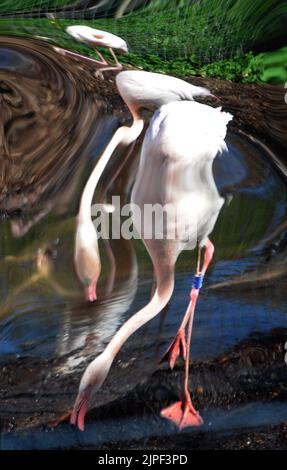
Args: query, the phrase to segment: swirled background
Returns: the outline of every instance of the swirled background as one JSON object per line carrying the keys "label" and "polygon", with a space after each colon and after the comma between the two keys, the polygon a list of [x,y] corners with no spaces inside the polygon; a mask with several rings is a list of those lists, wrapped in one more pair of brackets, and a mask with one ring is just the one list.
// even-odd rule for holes
{"label": "swirled background", "polygon": [[[163,0],[44,0],[3,0],[0,7],[0,373],[1,446],[5,449],[94,448],[188,449],[193,448],[286,448],[287,424],[285,343],[287,339],[286,293],[287,201],[286,170],[287,122],[287,76],[286,1]],[[80,436],[62,416],[69,411],[76,394],[80,377],[87,363],[101,351],[122,323],[149,300],[153,279],[151,262],[141,241],[113,240],[100,244],[103,267],[97,303],[87,305],[73,266],[74,237],[80,197],[89,174],[117,127],[131,118],[115,87],[115,72],[107,72],[103,78],[95,75],[95,64],[76,57],[57,54],[53,45],[94,58],[94,49],[76,42],[64,31],[69,24],[86,24],[118,34],[129,42],[129,55],[119,56],[125,68],[138,68],[179,76],[194,84],[206,86],[219,97],[223,107],[234,115],[227,137],[228,151],[214,161],[214,179],[225,202],[212,236],[217,250],[197,309],[191,352],[192,363],[191,386],[206,424],[200,430],[188,429],[181,434],[158,416],[159,406],[177,393],[183,372],[182,365],[171,372],[159,360],[176,330],[188,299],[194,255],[184,251],[177,264],[175,292],[167,309],[129,340],[117,358],[107,381],[89,414],[85,434]],[[118,175],[117,169],[126,150],[115,152],[102,177],[94,199],[103,198],[109,203],[113,195],[120,195],[122,204],[128,201],[135,176],[142,141],[141,137]]]}

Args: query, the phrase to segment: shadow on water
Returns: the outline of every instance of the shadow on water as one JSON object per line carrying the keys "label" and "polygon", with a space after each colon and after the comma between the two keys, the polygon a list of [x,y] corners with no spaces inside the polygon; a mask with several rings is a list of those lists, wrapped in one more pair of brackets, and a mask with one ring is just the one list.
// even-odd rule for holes
{"label": "shadow on water", "polygon": [[[61,447],[110,446],[122,442],[132,447],[132,441],[173,436],[174,428],[157,417],[160,403],[173,397],[172,385],[178,383],[183,367],[171,372],[157,362],[174,335],[187,304],[195,255],[184,251],[177,264],[175,291],[168,308],[158,317],[131,338],[120,353],[104,388],[97,396],[97,407],[91,414],[85,434],[80,435],[64,423],[46,433],[46,427],[70,409],[76,393],[80,376],[87,363],[99,353],[124,321],[148,301],[152,286],[151,262],[141,242],[121,239],[100,244],[103,266],[97,303],[87,305],[73,267],[74,236],[80,195],[93,166],[118,125],[129,118],[125,108],[115,94],[113,74],[104,80],[95,78],[92,66],[59,56],[44,42],[14,37],[0,38],[0,146],[1,163],[0,209],[2,215],[0,233],[0,343],[2,444],[3,448],[44,448]],[[267,425],[278,425],[287,420],[287,415],[282,377],[284,370],[284,340],[287,328],[286,305],[286,222],[287,200],[286,172],[283,151],[286,146],[286,107],[280,87],[238,85],[210,80],[207,85],[220,96],[223,105],[236,116],[227,137],[228,152],[216,158],[214,165],[214,180],[225,201],[212,236],[216,251],[197,309],[191,353],[193,363],[191,383],[206,422],[202,430],[187,430],[183,435],[237,430]],[[109,203],[113,195],[120,195],[122,204],[128,201],[135,174],[141,145],[140,141],[113,184],[109,185],[124,151],[116,152],[104,173],[95,201],[102,194]],[[279,103],[277,114],[271,103]]]}

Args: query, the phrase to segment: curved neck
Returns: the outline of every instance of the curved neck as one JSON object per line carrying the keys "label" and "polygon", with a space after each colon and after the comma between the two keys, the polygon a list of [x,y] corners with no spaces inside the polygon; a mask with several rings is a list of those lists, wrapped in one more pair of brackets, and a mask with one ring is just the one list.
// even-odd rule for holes
{"label": "curved neck", "polygon": [[122,326],[115,335],[105,349],[104,353],[106,353],[113,359],[121,348],[122,346],[132,334],[158,314],[166,305],[170,299],[174,288],[174,272],[173,269],[165,274],[164,278],[158,281],[157,289],[149,303],[135,314],[126,322]]}
{"label": "curved neck", "polygon": [[79,216],[79,222],[89,221],[91,216],[91,206],[93,197],[96,187],[103,172],[113,152],[120,143],[128,145],[136,139],[142,131],[144,123],[142,119],[135,117],[131,127],[122,126],[117,130],[98,161],[87,182],[81,197]]}

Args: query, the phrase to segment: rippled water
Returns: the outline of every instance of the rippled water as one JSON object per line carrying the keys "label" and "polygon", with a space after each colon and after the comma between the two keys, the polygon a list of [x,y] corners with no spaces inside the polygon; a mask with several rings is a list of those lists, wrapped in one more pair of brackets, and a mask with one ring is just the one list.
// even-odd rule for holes
{"label": "rippled water", "polygon": [[[28,361],[51,361],[51,371],[63,374],[80,373],[87,361],[96,356],[123,322],[150,299],[153,275],[150,260],[141,241],[116,240],[100,244],[103,267],[96,304],[87,304],[73,266],[73,248],[79,199],[87,178],[106,144],[125,115],[121,103],[106,90],[112,83],[110,76],[106,83],[87,75],[87,70],[78,62],[58,57],[49,45],[37,40],[1,36],[0,41],[1,170],[0,209],[2,215],[0,233],[0,364]],[[241,118],[231,127],[227,139],[228,151],[215,159],[214,178],[225,201],[212,236],[216,251],[197,308],[191,352],[192,361],[212,361],[233,351],[245,341],[287,328],[286,303],[286,227],[287,193],[285,163],[283,153],[286,143],[286,107],[279,87],[253,87],[255,116],[260,116],[252,121],[246,111],[246,122],[242,124],[242,108],[244,104],[239,98],[233,102],[231,112]],[[127,343],[115,364],[109,384],[96,404],[118,399],[159,369],[158,360],[176,331],[187,304],[195,256],[187,251],[181,255],[176,267],[176,287],[171,301],[164,313],[134,335]],[[103,176],[99,193],[109,201],[112,195],[121,195],[122,202],[128,201],[138,161],[140,141],[113,184],[109,185],[122,154],[115,154]],[[270,423],[270,405],[264,416],[265,405],[256,403],[254,414],[256,423]],[[222,410],[218,406],[212,413],[212,420],[227,429],[232,428],[231,420],[221,421]],[[7,447],[31,447],[31,441],[21,440],[21,436],[7,443]],[[125,438],[150,436],[149,425],[142,434],[129,432]],[[75,384],[70,390],[69,403],[73,401],[77,388]],[[90,425],[86,442],[93,441],[94,432]],[[69,446],[79,445],[77,439],[68,437]],[[280,104],[277,114],[272,107],[272,101]],[[17,417],[17,404],[13,403],[13,415]],[[278,411],[275,424],[282,422]],[[245,420],[235,426],[246,426]],[[164,434],[172,432],[166,427]]]}

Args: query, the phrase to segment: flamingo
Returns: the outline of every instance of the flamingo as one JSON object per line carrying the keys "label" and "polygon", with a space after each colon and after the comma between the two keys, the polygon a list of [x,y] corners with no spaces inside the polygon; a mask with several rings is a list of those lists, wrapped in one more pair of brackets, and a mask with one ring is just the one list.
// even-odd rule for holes
{"label": "flamingo", "polygon": [[[118,70],[122,69],[122,64],[118,60],[114,51],[116,49],[123,53],[128,53],[128,47],[126,42],[121,38],[111,33],[96,29],[83,25],[74,25],[66,28],[66,32],[75,39],[91,46],[94,46],[97,53],[101,61],[88,58],[79,54],[57,47],[53,47],[55,51],[63,55],[70,55],[81,58],[86,61],[90,61],[106,67],[101,67],[100,73],[109,70]],[[116,65],[110,66],[101,53],[97,50],[96,46],[107,47],[114,60]]]}
{"label": "flamingo", "polygon": [[[141,209],[133,214],[133,222],[137,230],[141,234],[153,263],[157,288],[155,295],[149,304],[133,318],[128,326],[123,325],[125,341],[139,320],[136,316],[144,317],[147,322],[163,309],[170,299],[174,288],[174,270],[177,259],[183,249],[197,249],[196,269],[190,292],[190,301],[176,336],[161,360],[167,359],[172,370],[178,357],[182,356],[185,361],[185,379],[182,399],[161,411],[161,416],[171,420],[181,429],[187,426],[199,426],[204,422],[193,406],[188,388],[190,344],[195,308],[203,279],[214,253],[214,247],[209,237],[214,227],[224,200],[219,194],[213,178],[212,169],[213,161],[217,154],[227,149],[224,140],[228,123],[232,117],[229,113],[222,112],[220,108],[215,108],[195,102],[182,101],[171,103],[161,107],[154,115],[144,140],[139,169],[131,196],[132,203]],[[160,237],[147,238],[145,234],[145,207],[146,203],[154,205],[159,204],[167,208],[167,218]],[[204,260],[201,268],[201,251],[205,248]],[[168,239],[170,232],[174,237]],[[117,341],[121,341],[120,336]]]}
{"label": "flamingo", "polygon": [[119,92],[128,106],[133,117],[133,123],[131,127],[122,127],[117,130],[91,174],[84,188],[81,198],[76,230],[74,256],[74,263],[77,275],[80,280],[85,287],[85,296],[88,301],[93,302],[97,299],[96,289],[101,270],[101,264],[98,245],[98,237],[91,218],[91,205],[95,189],[107,163],[116,147],[120,144],[128,145],[134,142],[140,134],[144,126],[144,122],[139,112],[143,107],[154,110],[162,104],[181,99],[193,99],[193,96],[207,96],[211,93],[204,88],[194,86],[176,78],[154,73],[139,71],[125,71],[117,75],[116,82]]}
{"label": "flamingo", "polygon": [[[224,141],[228,121],[232,118],[231,114],[192,101],[194,96],[207,96],[211,94],[207,89],[191,85],[182,80],[164,75],[140,71],[126,71],[118,74],[116,81],[119,92],[129,108],[133,118],[132,127],[119,127],[98,163],[105,165],[115,147],[123,142],[127,144],[133,142],[141,132],[144,123],[139,114],[142,108],[157,110],[152,119],[144,139],[139,168],[130,200],[142,210],[133,217],[134,224],[141,235],[152,261],[156,280],[156,289],[149,303],[124,323],[100,355],[95,358],[87,367],[80,382],[78,394],[70,418],[71,424],[77,424],[80,430],[84,430],[84,422],[88,402],[105,381],[115,357],[127,339],[139,328],[158,314],[166,305],[171,297],[174,287],[174,268],[179,253],[186,248],[197,248],[196,272],[190,293],[190,301],[176,337],[165,355],[172,368],[180,354],[185,360],[185,380],[182,400],[163,410],[161,415],[171,420],[180,428],[191,425],[202,425],[202,419],[192,404],[188,388],[189,360],[190,341],[195,307],[202,281],[213,255],[214,247],[208,237],[214,226],[223,202],[217,191],[212,174],[212,164],[216,154],[226,148]],[[175,226],[180,226],[188,213],[193,215],[189,225],[172,240],[163,237],[162,239],[145,238],[142,221],[144,207],[145,203],[172,203],[179,211],[179,218],[174,221]],[[205,247],[203,266],[200,266],[201,250]]]}

